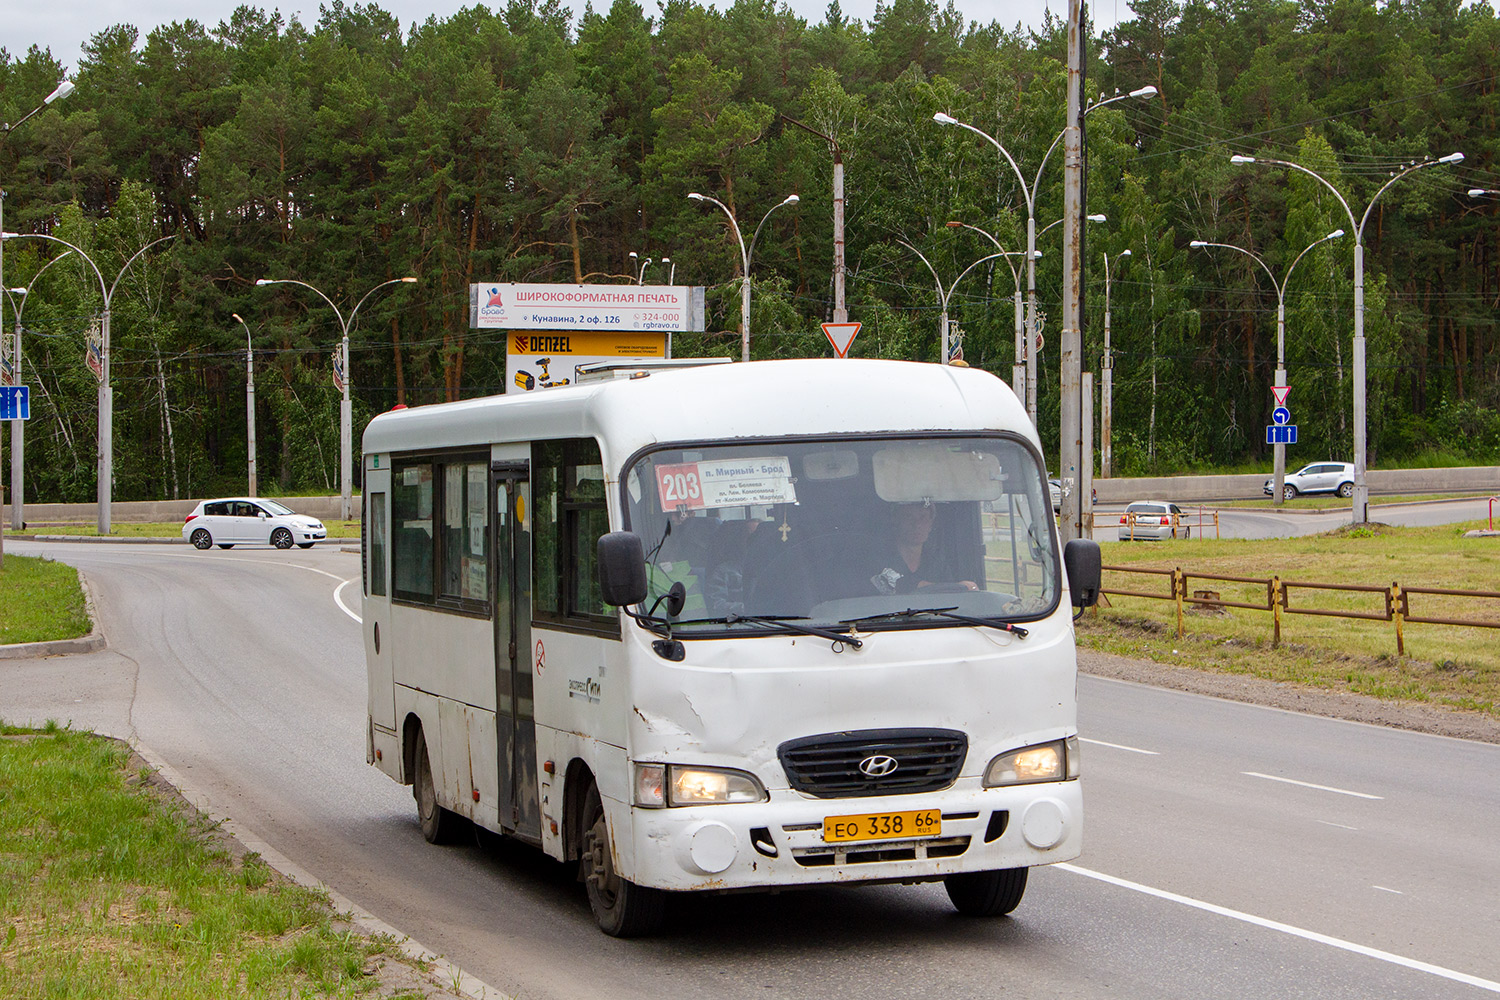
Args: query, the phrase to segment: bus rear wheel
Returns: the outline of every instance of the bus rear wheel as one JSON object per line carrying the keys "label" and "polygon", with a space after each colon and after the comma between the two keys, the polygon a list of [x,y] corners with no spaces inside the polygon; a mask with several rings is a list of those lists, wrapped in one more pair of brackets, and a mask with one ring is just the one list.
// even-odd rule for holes
{"label": "bus rear wheel", "polygon": [[585,885],[591,909],[601,930],[612,936],[624,938],[647,935],[660,928],[665,912],[665,892],[643,887],[620,876],[614,867],[609,830],[597,787],[591,787],[585,801],[583,813],[583,831],[580,873]]}
{"label": "bus rear wheel", "polygon": [[1004,915],[1013,911],[1022,899],[1027,882],[1028,868],[1023,868],[955,874],[945,877],[944,883],[951,901],[961,915],[976,917],[992,917]]}
{"label": "bus rear wheel", "polygon": [[418,730],[414,754],[416,770],[413,780],[413,794],[416,802],[420,826],[424,837],[429,843],[438,844],[453,843],[463,818],[438,804],[425,734]]}

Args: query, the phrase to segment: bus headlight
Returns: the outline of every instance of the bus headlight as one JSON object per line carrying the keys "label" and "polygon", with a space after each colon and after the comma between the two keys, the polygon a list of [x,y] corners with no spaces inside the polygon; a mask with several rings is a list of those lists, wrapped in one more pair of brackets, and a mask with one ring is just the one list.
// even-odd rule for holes
{"label": "bus headlight", "polygon": [[654,808],[727,803],[758,802],[767,798],[764,788],[752,774],[738,770],[677,765],[636,764],[635,805]]}
{"label": "bus headlight", "polygon": [[992,787],[1078,779],[1080,771],[1077,736],[1066,739],[1021,749],[998,756],[991,761],[986,769],[983,782],[985,787]]}

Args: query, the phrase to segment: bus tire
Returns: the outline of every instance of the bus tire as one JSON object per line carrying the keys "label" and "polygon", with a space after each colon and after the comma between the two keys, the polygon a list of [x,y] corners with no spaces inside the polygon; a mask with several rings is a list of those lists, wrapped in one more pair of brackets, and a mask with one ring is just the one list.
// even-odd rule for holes
{"label": "bus tire", "polygon": [[424,837],[429,843],[438,844],[451,843],[455,840],[462,818],[438,804],[435,783],[424,733],[419,729],[417,733],[414,754],[416,769],[413,782],[413,795],[416,803],[420,827]]}
{"label": "bus tire", "polygon": [[660,928],[665,912],[665,892],[639,886],[622,877],[615,871],[608,826],[597,787],[590,787],[584,802],[582,847],[580,867],[591,909],[601,930],[611,936],[625,938],[647,935]]}
{"label": "bus tire", "polygon": [[1014,910],[1023,897],[1027,881],[1028,868],[1022,868],[954,874],[946,877],[944,883],[951,901],[961,915],[974,917],[993,917],[1007,914]]}

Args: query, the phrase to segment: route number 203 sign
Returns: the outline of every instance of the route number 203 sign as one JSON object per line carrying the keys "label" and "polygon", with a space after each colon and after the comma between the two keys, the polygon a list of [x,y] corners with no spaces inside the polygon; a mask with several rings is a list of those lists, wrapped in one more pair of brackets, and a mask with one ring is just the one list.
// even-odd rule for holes
{"label": "route number 203 sign", "polygon": [[788,457],[781,456],[723,461],[710,460],[657,466],[655,471],[661,508],[664,512],[747,505],[764,505],[797,502]]}

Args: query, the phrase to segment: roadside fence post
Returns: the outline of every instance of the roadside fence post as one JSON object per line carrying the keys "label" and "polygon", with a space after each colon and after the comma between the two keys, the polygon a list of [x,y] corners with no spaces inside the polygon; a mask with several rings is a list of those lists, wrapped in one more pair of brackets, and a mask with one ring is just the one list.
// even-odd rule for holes
{"label": "roadside fence post", "polygon": [[1174,568],[1172,577],[1177,617],[1177,636],[1180,640],[1185,634],[1184,626],[1183,607],[1186,594],[1186,576],[1180,568]]}
{"label": "roadside fence post", "polygon": [[1279,576],[1273,576],[1270,583],[1271,591],[1270,595],[1273,615],[1274,628],[1273,633],[1273,648],[1279,647],[1281,640],[1281,625],[1282,609],[1285,597]]}
{"label": "roadside fence post", "polygon": [[1402,604],[1405,596],[1398,582],[1393,582],[1387,596],[1387,608],[1388,614],[1395,622],[1398,655],[1404,656],[1404,610]]}

